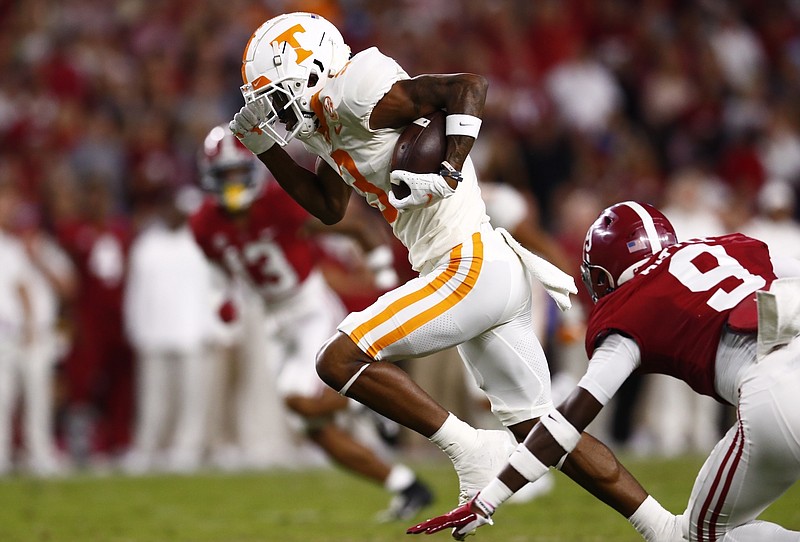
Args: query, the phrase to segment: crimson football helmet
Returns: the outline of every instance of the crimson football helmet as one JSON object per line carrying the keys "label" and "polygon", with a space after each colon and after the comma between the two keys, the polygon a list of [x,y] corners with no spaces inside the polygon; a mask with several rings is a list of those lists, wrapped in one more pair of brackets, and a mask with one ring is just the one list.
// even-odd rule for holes
{"label": "crimson football helmet", "polygon": [[260,127],[282,146],[295,137],[306,138],[317,130],[318,120],[312,108],[312,97],[322,89],[330,78],[341,70],[350,59],[350,49],[345,43],[340,33],[333,24],[316,14],[297,12],[275,17],[262,24],[252,35],[244,51],[242,69],[243,84],[241,90],[246,103],[263,100],[266,107],[267,117]]}
{"label": "crimson football helmet", "polygon": [[634,276],[643,263],[666,247],[677,243],[677,238],[674,228],[667,218],[653,206],[646,203],[629,201],[616,204],[604,210],[588,230],[584,244],[581,271],[583,281],[594,302],[606,295]]}
{"label": "crimson football helmet", "polygon": [[216,197],[220,205],[229,211],[235,212],[247,209],[262,191],[266,181],[267,171],[258,160],[230,131],[227,125],[214,126],[205,139],[199,161],[202,188]]}

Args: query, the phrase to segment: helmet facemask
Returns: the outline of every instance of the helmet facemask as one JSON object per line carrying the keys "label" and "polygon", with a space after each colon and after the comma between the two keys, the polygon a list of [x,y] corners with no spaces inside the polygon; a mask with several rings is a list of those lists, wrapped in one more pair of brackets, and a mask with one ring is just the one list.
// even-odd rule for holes
{"label": "helmet facemask", "polygon": [[593,302],[597,302],[602,297],[615,290],[617,286],[613,277],[606,269],[600,266],[591,264],[584,259],[581,266],[581,275],[582,281],[590,294]]}
{"label": "helmet facemask", "polygon": [[[318,120],[310,105],[312,93],[308,90],[318,85],[319,75],[307,67],[299,67],[300,73],[284,76],[259,88],[255,87],[263,78],[258,78],[252,83],[244,84],[240,88],[246,104],[261,101],[267,118],[258,126],[263,130],[280,145],[284,146],[295,137],[306,138],[315,132],[318,126]],[[274,48],[278,45],[273,43]]]}
{"label": "helmet facemask", "polygon": [[254,163],[212,168],[206,174],[211,177],[211,182],[214,186],[214,193],[219,205],[229,212],[237,213],[248,209],[261,190],[261,183]]}
{"label": "helmet facemask", "polygon": [[251,152],[242,145],[228,129],[227,125],[221,125],[213,128],[205,138],[202,152],[199,158],[199,167],[201,174],[200,183],[203,190],[212,195],[220,207],[231,213],[236,213],[246,210],[262,192],[266,181],[266,171]]}

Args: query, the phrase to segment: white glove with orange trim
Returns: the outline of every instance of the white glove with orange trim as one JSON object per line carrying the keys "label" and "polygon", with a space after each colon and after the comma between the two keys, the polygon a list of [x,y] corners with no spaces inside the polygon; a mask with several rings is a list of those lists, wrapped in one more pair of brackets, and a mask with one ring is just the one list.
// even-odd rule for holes
{"label": "white glove with orange trim", "polygon": [[266,105],[263,99],[259,99],[244,105],[229,124],[229,128],[234,135],[241,141],[243,145],[256,155],[258,155],[266,151],[277,142],[259,127],[265,120],[267,116]]}
{"label": "white glove with orange trim", "polygon": [[406,185],[411,192],[403,198],[398,198],[392,189],[388,196],[389,202],[396,210],[418,209],[429,205],[438,200],[450,197],[456,192],[441,175],[435,173],[423,174],[415,173],[403,170],[395,170],[390,172],[390,182],[394,185]]}

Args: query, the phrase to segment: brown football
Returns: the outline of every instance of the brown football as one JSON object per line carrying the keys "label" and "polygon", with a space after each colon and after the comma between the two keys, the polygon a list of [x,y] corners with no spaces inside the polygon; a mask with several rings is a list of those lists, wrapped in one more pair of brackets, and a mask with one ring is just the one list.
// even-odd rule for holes
{"label": "brown football", "polygon": [[[438,173],[441,163],[445,158],[447,143],[445,133],[445,111],[438,110],[415,121],[404,129],[394,147],[391,162],[391,170],[399,169],[419,173]],[[406,184],[392,185],[392,190],[396,197],[404,199],[410,192]]]}

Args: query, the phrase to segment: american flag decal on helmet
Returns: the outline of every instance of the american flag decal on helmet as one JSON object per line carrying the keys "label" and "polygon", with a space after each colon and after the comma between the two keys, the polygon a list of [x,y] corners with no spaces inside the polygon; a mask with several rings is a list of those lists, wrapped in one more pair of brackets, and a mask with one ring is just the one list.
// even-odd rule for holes
{"label": "american flag decal on helmet", "polygon": [[646,250],[647,247],[642,239],[634,239],[636,240],[629,241],[626,245],[630,254],[631,253],[641,250]]}

